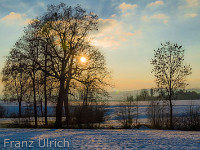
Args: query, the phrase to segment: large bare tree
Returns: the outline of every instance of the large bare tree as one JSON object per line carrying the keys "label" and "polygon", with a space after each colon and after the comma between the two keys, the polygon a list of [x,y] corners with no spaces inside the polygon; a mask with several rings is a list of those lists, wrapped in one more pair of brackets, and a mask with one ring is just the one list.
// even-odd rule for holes
{"label": "large bare tree", "polygon": [[184,51],[181,46],[175,43],[168,42],[161,44],[161,48],[154,50],[154,56],[152,60],[151,61],[152,66],[153,64],[153,68],[152,72],[154,73],[156,85],[157,85],[157,88],[163,91],[167,94],[167,100],[169,101],[170,109],[170,128],[173,129],[173,106],[172,101],[175,90],[182,88],[185,88],[187,85],[186,81],[186,77],[191,74],[191,67],[188,65],[184,65]]}
{"label": "large bare tree", "polygon": [[[49,5],[47,11],[44,15],[33,20],[31,22],[24,30],[24,36],[17,42],[20,55],[20,59],[24,60],[24,67],[25,65],[24,73],[29,75],[32,86],[35,115],[35,123],[37,126],[37,106],[36,99],[39,98],[42,106],[42,100],[40,94],[44,94],[45,104],[45,124],[47,124],[47,87],[49,86],[46,81],[52,80],[58,89],[58,95],[56,107],[56,118],[55,127],[58,128],[62,127],[62,123],[63,103],[65,106],[66,118],[67,126],[69,119],[69,105],[68,103],[69,95],[74,87],[72,86],[74,82],[80,83],[86,87],[87,91],[96,88],[96,91],[104,91],[104,86],[108,85],[105,81],[109,73],[106,67],[105,59],[101,52],[90,44],[90,33],[98,29],[98,17],[93,13],[88,13],[78,5],[74,7],[66,6],[63,2],[58,5]],[[86,58],[86,63],[80,61],[81,57]],[[40,91],[40,90],[43,85],[44,93]],[[86,92],[87,98],[89,92]],[[42,81],[35,81],[39,79]]]}
{"label": "large bare tree", "polygon": [[96,66],[83,68],[77,65],[81,55],[87,53],[91,47],[89,39],[89,32],[97,30],[98,18],[94,13],[88,13],[83,9],[79,5],[75,7],[69,7],[62,3],[58,5],[52,5],[48,6],[48,10],[46,14],[38,18],[31,24],[32,28],[35,28],[37,31],[35,35],[41,40],[47,43],[48,47],[45,52],[45,55],[47,55],[47,66],[41,65],[43,63],[39,63],[40,69],[46,73],[46,75],[53,77],[57,79],[59,83],[59,93],[57,101],[56,112],[56,120],[55,127],[62,127],[62,115],[63,101],[65,104],[66,117],[68,117],[68,97],[70,88],[70,84],[71,80],[75,80],[76,75],[80,73],[85,70],[90,70],[97,67]]}

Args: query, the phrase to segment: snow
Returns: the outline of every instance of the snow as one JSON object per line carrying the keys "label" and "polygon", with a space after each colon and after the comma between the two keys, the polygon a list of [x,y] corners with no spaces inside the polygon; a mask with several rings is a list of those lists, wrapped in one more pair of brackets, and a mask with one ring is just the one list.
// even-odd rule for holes
{"label": "snow", "polygon": [[[146,149],[150,150],[157,149],[170,149],[199,150],[200,148],[200,132],[190,131],[181,131],[159,130],[137,129],[123,130],[119,129],[113,130],[104,129],[94,130],[89,129],[85,130],[81,129],[18,129],[0,128],[0,149],[10,149],[9,144],[6,145],[6,148],[4,148],[4,140],[9,139],[12,141],[33,141],[33,148],[22,148],[25,149],[35,150],[38,149],[44,149],[39,147],[38,140],[41,139],[47,139],[47,137],[49,141],[63,141],[64,139],[69,142],[69,147],[61,148],[60,149],[98,149],[122,150],[125,149]],[[59,149],[54,147],[48,148],[45,147],[45,149]],[[21,148],[15,148],[18,149],[23,149]]]}
{"label": "snow", "polygon": [[[117,129],[101,129],[97,130],[81,129],[22,129],[0,128],[0,149],[4,150],[11,149],[25,149],[29,150],[48,149],[52,150],[57,149],[68,149],[72,150],[83,149],[100,149],[118,150],[131,149],[145,149],[149,150],[160,149],[170,149],[174,150],[178,149],[183,150],[200,150],[200,131],[183,131],[157,130],[149,129],[143,125],[139,129],[131,129],[127,130]],[[120,126],[119,122],[116,119],[116,114],[115,109],[120,105],[116,103],[111,103],[111,105],[107,108],[109,111],[108,115],[109,119],[103,123],[104,126],[111,127],[111,126],[118,127]],[[40,138],[41,140],[45,139],[50,141],[54,141],[54,143],[61,141],[61,143],[64,139],[69,143],[69,147],[58,148],[58,145],[53,144],[47,148],[45,144],[45,148],[41,148],[39,144]],[[149,102],[140,102],[139,115],[139,123],[147,123],[146,110],[148,103]],[[174,101],[175,104],[174,111],[181,113],[190,105],[191,101]],[[21,143],[24,141],[33,141],[33,147],[28,147],[20,145],[20,148],[17,148],[17,141]],[[12,122],[11,118],[0,118],[0,124]],[[7,143],[4,148],[4,142],[5,138],[8,141],[13,141],[12,148],[10,147],[10,143]],[[193,101],[193,105],[200,105],[200,101]],[[52,117],[47,119],[56,120]]]}
{"label": "snow", "polygon": [[[112,128],[110,127],[118,128],[122,126],[118,120],[119,118],[117,114],[117,108],[119,108],[119,102],[108,102],[108,104],[106,107],[107,112],[106,121],[104,121],[101,125],[102,128]],[[174,115],[177,116],[178,116],[186,111],[185,110],[189,108],[190,104],[192,104],[197,107],[200,106],[200,100],[176,100],[178,101],[173,101],[174,105]],[[146,112],[148,105],[151,102],[149,101],[139,101],[138,104],[139,105],[138,112],[138,122],[141,124],[149,124],[148,116],[147,116]],[[18,106],[7,106],[6,108],[10,114],[14,113],[17,114],[18,112]],[[5,124],[9,123],[15,119],[9,118],[0,118],[0,127],[4,125]],[[54,110],[53,107],[48,107],[48,114],[51,115],[53,110]],[[55,117],[48,117],[48,120],[55,121]],[[39,117],[38,120],[40,121],[44,121],[44,117]],[[73,105],[78,105],[74,103],[73,103]]]}

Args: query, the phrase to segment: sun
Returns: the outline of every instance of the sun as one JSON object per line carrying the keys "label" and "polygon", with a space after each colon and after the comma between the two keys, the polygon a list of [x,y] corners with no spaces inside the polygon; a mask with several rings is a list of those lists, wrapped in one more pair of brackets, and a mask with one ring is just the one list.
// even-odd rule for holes
{"label": "sun", "polygon": [[80,60],[83,64],[84,63],[86,62],[86,58],[85,57],[81,57]]}

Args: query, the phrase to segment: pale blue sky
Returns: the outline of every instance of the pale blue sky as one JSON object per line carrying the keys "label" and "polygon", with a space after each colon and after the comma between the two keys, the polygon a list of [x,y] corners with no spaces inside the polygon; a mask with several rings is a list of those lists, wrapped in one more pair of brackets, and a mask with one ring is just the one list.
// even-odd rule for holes
{"label": "pale blue sky", "polygon": [[[153,56],[153,50],[159,48],[161,42],[169,41],[181,44],[186,51],[185,53],[186,63],[191,65],[193,74],[188,77],[189,88],[200,88],[200,39],[200,0],[97,0],[63,0],[62,2],[72,6],[79,4],[88,11],[92,11],[98,15],[100,19],[100,28],[98,32],[94,34],[93,44],[99,47],[99,48],[105,55],[107,59],[107,63],[112,72],[113,78],[113,82],[115,85],[115,90],[129,90],[155,87],[154,78],[151,72],[152,66],[150,65],[150,61]],[[0,70],[2,67],[6,56],[15,42],[23,33],[23,28],[29,20],[44,13],[48,4],[59,4],[53,0],[36,0],[32,1],[26,0],[0,0]]]}

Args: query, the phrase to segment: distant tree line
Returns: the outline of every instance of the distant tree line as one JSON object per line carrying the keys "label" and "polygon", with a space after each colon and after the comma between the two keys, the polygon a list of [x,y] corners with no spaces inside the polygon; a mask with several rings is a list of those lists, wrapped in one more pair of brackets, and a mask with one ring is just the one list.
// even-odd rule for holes
{"label": "distant tree line", "polygon": [[198,93],[194,91],[180,90],[178,91],[176,91],[174,95],[175,95],[175,99],[180,100],[200,100],[200,93]]}
{"label": "distant tree line", "polygon": [[[164,93],[160,92],[156,89],[142,89],[136,96],[134,99],[134,100],[143,101],[158,100],[160,96],[161,97],[164,97]],[[182,89],[175,91],[174,94],[173,99],[176,100],[200,100],[200,93],[195,92],[197,91],[180,90]]]}

